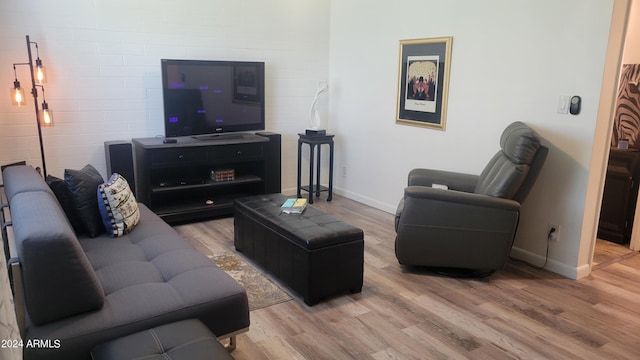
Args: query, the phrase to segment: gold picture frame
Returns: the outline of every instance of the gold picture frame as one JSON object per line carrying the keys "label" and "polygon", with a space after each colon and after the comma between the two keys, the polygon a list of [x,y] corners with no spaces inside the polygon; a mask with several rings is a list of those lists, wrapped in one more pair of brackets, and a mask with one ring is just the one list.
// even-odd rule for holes
{"label": "gold picture frame", "polygon": [[432,128],[445,131],[446,125],[446,119],[452,45],[452,37],[433,38],[404,40],[400,40],[399,59],[397,109],[396,123],[400,124]]}

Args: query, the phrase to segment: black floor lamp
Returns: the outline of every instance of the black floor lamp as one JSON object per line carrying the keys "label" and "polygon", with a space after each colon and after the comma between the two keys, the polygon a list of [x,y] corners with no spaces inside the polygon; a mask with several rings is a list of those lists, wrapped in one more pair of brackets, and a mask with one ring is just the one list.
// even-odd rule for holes
{"label": "black floor lamp", "polygon": [[[46,178],[47,174],[45,156],[41,127],[49,127],[53,126],[53,117],[46,101],[45,94],[45,90],[43,84],[46,79],[43,65],[39,56],[38,43],[30,41],[29,35],[26,35],[26,41],[28,56],[28,62],[24,63],[14,63],[13,66],[15,79],[13,88],[11,88],[12,98],[12,103],[18,106],[22,106],[26,104],[24,91],[20,83],[17,78],[16,66],[23,65],[29,65],[31,80],[31,93],[34,99],[34,107],[36,115],[36,122],[38,133],[42,165],[42,175]],[[42,91],[43,101],[40,109],[38,105],[38,94],[37,87],[41,87]],[[36,54],[35,67],[34,64],[31,48],[35,44]]]}

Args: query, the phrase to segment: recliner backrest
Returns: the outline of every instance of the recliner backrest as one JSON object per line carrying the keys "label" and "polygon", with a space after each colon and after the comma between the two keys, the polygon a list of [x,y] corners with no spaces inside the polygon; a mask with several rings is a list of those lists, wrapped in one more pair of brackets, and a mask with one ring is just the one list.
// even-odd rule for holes
{"label": "recliner backrest", "polygon": [[[532,129],[521,122],[514,122],[505,129],[500,140],[501,149],[489,162],[479,177],[474,193],[509,199],[514,199],[522,202],[528,193],[528,188],[521,191],[523,183],[530,187],[533,183],[526,180],[530,173],[535,158],[537,164],[540,160],[540,156],[536,157],[541,147],[539,135]],[[546,156],[546,148],[544,147],[544,155],[541,160],[543,161]],[[539,172],[539,167],[535,168]]]}

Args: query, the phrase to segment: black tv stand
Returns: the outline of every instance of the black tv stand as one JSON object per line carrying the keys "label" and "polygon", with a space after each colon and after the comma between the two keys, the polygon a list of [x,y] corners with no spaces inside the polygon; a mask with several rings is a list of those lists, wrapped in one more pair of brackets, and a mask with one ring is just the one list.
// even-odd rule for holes
{"label": "black tv stand", "polygon": [[244,134],[232,133],[225,133],[223,134],[208,134],[192,136],[194,139],[202,141],[217,140],[232,140],[243,139],[245,138]]}
{"label": "black tv stand", "polygon": [[[241,196],[281,192],[281,135],[268,132],[259,133],[223,134],[210,138],[180,137],[178,143],[163,143],[162,138],[140,138],[132,140],[135,159],[136,189],[137,200],[143,203],[167,222],[172,224],[232,215],[234,199]],[[215,178],[215,172],[233,170],[234,176],[222,180]]]}

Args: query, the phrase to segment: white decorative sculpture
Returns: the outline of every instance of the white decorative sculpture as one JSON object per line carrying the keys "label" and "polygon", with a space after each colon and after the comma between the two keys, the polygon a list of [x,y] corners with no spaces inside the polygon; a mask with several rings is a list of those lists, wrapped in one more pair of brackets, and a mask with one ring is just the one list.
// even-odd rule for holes
{"label": "white decorative sculpture", "polygon": [[317,85],[316,93],[310,109],[310,122],[311,130],[318,130],[321,123],[321,119],[319,111],[317,109],[317,103],[321,94],[325,93],[328,89],[328,83],[325,81],[320,81]]}

